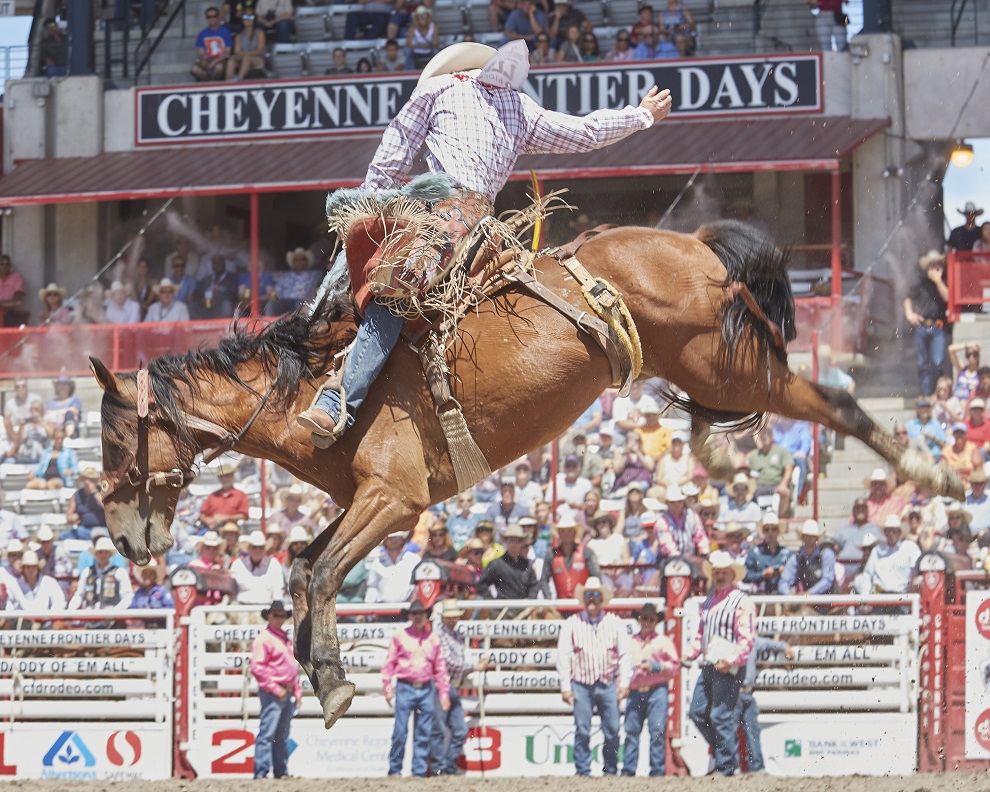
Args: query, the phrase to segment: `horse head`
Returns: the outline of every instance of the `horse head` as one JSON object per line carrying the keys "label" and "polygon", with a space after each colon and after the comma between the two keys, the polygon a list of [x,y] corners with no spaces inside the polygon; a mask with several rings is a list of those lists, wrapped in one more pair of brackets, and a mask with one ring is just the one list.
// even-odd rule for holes
{"label": "horse head", "polygon": [[153,556],[162,556],[173,544],[170,528],[181,489],[192,477],[190,470],[196,450],[181,440],[183,434],[154,402],[149,389],[142,395],[137,376],[116,377],[99,359],[91,358],[92,370],[104,393],[101,410],[102,415],[103,473],[101,486],[107,526],[117,549],[131,561],[143,565]]}

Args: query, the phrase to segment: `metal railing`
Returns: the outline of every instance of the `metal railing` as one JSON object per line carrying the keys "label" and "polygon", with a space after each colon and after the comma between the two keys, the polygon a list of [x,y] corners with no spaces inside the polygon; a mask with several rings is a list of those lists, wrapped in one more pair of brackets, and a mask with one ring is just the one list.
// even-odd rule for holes
{"label": "metal railing", "polygon": [[0,47],[0,79],[4,84],[7,80],[20,79],[26,75],[30,54],[29,44]]}

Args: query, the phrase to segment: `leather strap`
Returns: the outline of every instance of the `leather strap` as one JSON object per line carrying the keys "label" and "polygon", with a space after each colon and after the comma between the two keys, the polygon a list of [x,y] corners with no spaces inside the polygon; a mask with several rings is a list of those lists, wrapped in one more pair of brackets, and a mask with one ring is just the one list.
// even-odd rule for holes
{"label": "leather strap", "polygon": [[575,323],[578,328],[590,334],[606,355],[610,363],[613,385],[621,384],[624,377],[623,372],[631,369],[631,363],[627,358],[625,350],[606,323],[591,314],[576,307],[542,284],[534,277],[520,268],[514,272],[505,276],[519,283],[537,297],[542,300]]}

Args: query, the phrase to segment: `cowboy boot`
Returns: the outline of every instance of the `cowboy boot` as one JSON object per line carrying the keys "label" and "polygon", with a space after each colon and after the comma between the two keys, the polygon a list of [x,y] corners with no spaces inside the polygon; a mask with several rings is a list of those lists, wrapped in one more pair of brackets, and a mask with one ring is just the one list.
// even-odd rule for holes
{"label": "cowboy boot", "polygon": [[[325,449],[331,446],[343,433],[347,427],[347,413],[346,392],[342,385],[344,364],[328,373],[326,381],[316,392],[309,408],[298,415],[296,420],[298,425],[310,431],[313,444],[318,448]],[[336,421],[326,410],[318,406],[318,402],[323,393],[328,389],[336,391],[339,395],[340,407],[340,414]]]}

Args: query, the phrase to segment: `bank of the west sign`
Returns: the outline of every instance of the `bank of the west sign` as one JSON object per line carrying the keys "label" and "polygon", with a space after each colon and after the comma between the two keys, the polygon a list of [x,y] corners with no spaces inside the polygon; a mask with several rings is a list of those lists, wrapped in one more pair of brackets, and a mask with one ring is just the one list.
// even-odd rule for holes
{"label": "bank of the west sign", "polygon": [[[386,126],[415,88],[416,75],[329,78],[259,83],[235,83],[206,86],[138,89],[137,96],[137,145],[157,145],[203,141],[368,132]],[[820,55],[813,54],[712,60],[702,59],[593,65],[577,69],[550,68],[532,71],[524,91],[543,107],[583,116],[598,108],[634,105],[653,84],[672,89],[676,117],[704,117],[740,114],[815,112],[822,110]]]}

